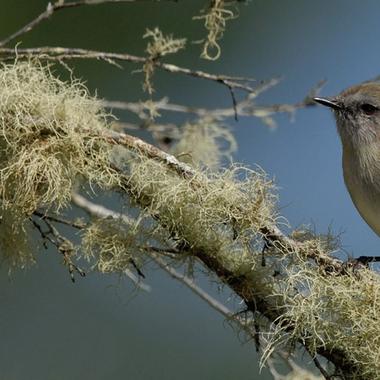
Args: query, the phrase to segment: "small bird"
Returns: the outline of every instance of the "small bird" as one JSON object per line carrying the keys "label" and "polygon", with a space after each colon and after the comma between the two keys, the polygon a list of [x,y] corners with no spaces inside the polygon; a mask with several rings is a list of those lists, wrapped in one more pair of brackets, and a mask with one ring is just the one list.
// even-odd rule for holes
{"label": "small bird", "polygon": [[352,200],[360,214],[376,234],[380,236],[380,82],[366,82],[347,89],[335,97],[315,97],[314,101],[331,108],[335,115],[337,127],[341,139],[343,150],[342,160],[344,180]]}

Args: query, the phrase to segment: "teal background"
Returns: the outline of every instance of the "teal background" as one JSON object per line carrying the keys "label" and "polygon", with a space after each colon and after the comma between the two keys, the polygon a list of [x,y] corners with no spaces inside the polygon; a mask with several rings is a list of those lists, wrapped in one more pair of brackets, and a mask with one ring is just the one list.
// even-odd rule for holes
{"label": "teal background", "polygon": [[[157,269],[147,269],[147,281],[152,287],[152,293],[136,292],[128,281],[115,275],[99,275],[94,273],[72,284],[57,254],[53,250],[40,253],[35,267],[9,275],[5,263],[0,268],[0,379],[55,379],[129,379],[134,380],[157,379],[270,379],[266,370],[259,372],[254,346],[245,342],[218,314],[185,288]],[[280,84],[260,97],[259,104],[287,103],[298,102],[321,79],[329,80],[320,94],[332,95],[351,85],[380,75],[379,19],[380,5],[379,1],[323,0],[316,2],[297,0],[257,0],[240,6],[240,17],[230,22],[222,42],[222,58],[217,62],[208,62],[199,59],[200,46],[190,44],[187,50],[166,60],[179,65],[223,74],[242,75],[263,79],[279,76],[283,78]],[[343,183],[340,160],[341,149],[331,114],[320,106],[297,111],[294,122],[286,115],[277,115],[278,129],[270,130],[256,118],[240,118],[239,122],[229,120],[240,147],[234,159],[249,166],[259,165],[275,180],[279,190],[281,212],[293,226],[308,223],[319,232],[326,232],[330,225],[336,233],[343,231],[342,241],[345,252],[356,255],[379,253],[379,239],[361,219],[352,205]],[[207,1],[201,0],[180,0],[176,3],[109,4],[61,11],[40,25],[31,33],[22,37],[21,47],[53,45],[121,52],[143,55],[145,42],[141,38],[147,28],[159,26],[164,32],[196,41],[206,35],[202,23],[190,20]],[[141,90],[141,74],[131,72],[139,67],[126,63],[123,70],[98,61],[72,63],[75,75],[85,80],[92,92],[111,100],[136,101],[148,97]],[[231,105],[231,99],[227,89],[215,83],[157,71],[154,80],[156,89],[155,100],[168,95],[173,102],[197,106],[221,107]],[[0,0],[0,38],[11,33],[45,9],[46,2],[38,0]],[[228,292],[223,291],[201,274],[199,283],[232,308],[237,302],[228,300]],[[162,121],[182,121],[184,116],[165,114]],[[124,121],[132,120],[130,114],[119,111],[118,116]]]}

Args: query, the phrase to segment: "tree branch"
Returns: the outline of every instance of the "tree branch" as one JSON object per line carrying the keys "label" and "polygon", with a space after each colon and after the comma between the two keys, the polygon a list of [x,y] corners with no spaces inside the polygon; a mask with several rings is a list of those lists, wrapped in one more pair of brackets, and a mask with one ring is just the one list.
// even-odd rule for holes
{"label": "tree branch", "polygon": [[90,59],[103,60],[110,63],[114,63],[114,61],[119,61],[143,64],[149,61],[156,67],[168,72],[178,74],[183,74],[189,76],[203,79],[220,83],[229,88],[238,89],[250,93],[256,94],[256,89],[248,83],[256,81],[251,78],[246,78],[231,76],[213,74],[199,70],[193,70],[167,63],[163,63],[158,60],[153,61],[148,57],[137,56],[125,53],[119,53],[105,52],[75,48],[53,47],[39,47],[37,48],[19,48],[15,49],[5,48],[0,48],[0,58],[3,60],[27,58],[38,57],[41,59],[61,61],[72,59]]}
{"label": "tree branch", "polygon": [[[190,180],[195,184],[199,181],[207,181],[207,178],[199,174],[190,166],[180,161],[174,156],[161,150],[154,146],[142,140],[137,137],[122,133],[108,130],[104,130],[102,136],[108,143],[112,144],[121,145],[133,150],[141,153],[148,158],[152,158],[163,163],[183,177]],[[282,252],[286,252],[290,253],[297,252],[305,256],[314,260],[320,266],[324,268],[327,272],[344,273],[347,269],[343,262],[328,255],[322,253],[318,250],[313,250],[306,244],[295,240],[283,234],[276,226],[269,225],[265,227],[262,227],[261,231],[263,235],[272,246]]]}
{"label": "tree branch", "polygon": [[[153,250],[150,249],[146,251],[152,259],[165,271],[173,278],[183,283],[208,304],[227,319],[237,323],[258,345],[259,339],[259,332],[255,329],[257,328],[253,320],[248,321],[241,318],[201,288],[189,277],[176,271]],[[77,193],[73,193],[72,198],[73,203],[91,215],[98,218],[112,218],[118,220],[130,220],[125,214],[113,211],[101,205],[92,202]],[[247,304],[247,300],[239,289],[243,288],[244,277],[238,279],[231,273],[220,267],[216,260],[205,257],[202,253],[196,254],[206,266],[213,272],[214,272],[236,292]],[[246,305],[253,314],[256,310],[275,321],[273,313],[268,306],[263,307],[265,302],[261,300],[259,294],[254,294],[255,300]],[[316,358],[314,362],[326,379],[330,379],[327,374]],[[287,361],[286,354],[279,352],[280,357]],[[303,343],[301,343],[305,348],[308,352],[307,346]],[[272,363],[268,363],[269,367],[273,369]]]}
{"label": "tree branch", "polygon": [[10,42],[24,34],[28,33],[38,25],[45,20],[49,19],[53,14],[65,9],[76,8],[81,6],[92,5],[96,5],[110,3],[129,3],[144,2],[148,1],[153,2],[176,2],[179,0],[87,0],[67,2],[65,4],[64,0],[59,0],[54,3],[48,3],[45,11],[40,14],[34,19],[29,22],[20,29],[9,36],[0,41],[0,47],[7,45]]}
{"label": "tree branch", "polygon": [[[271,294],[267,294],[259,283],[255,283],[250,276],[250,272],[243,274],[234,271],[222,257],[199,248],[191,251],[192,255],[198,258],[210,271],[214,273],[238,295],[247,304],[247,309],[254,313],[258,312],[273,323],[281,319],[282,315],[281,306],[275,307],[271,304]],[[260,231],[269,250],[275,250],[271,253],[276,256],[280,255],[292,257],[301,257],[306,261],[310,259],[316,263],[315,270],[320,272],[326,279],[348,274],[352,272],[347,264],[329,255],[319,246],[310,245],[308,241],[299,241],[287,236],[281,232],[277,226],[270,223],[261,227]],[[207,177],[188,166],[180,162],[173,156],[135,137],[119,133],[105,131],[103,136],[110,144],[121,144],[149,158],[157,160],[167,165],[171,169],[198,187],[207,187]],[[298,337],[300,345],[323,356],[346,374],[364,371],[364,369],[359,369],[354,361],[350,359],[349,355],[338,347],[309,347],[309,339],[306,331]],[[292,323],[288,320],[288,325],[283,333],[292,333]],[[146,208],[150,200],[144,198],[142,206]],[[160,214],[152,216],[160,223]],[[131,197],[137,195],[132,192]],[[237,209],[243,206],[237,205]]]}
{"label": "tree branch", "polygon": [[101,102],[105,107],[115,109],[127,110],[139,116],[152,108],[158,111],[166,111],[180,113],[193,114],[200,118],[208,118],[218,120],[222,120],[236,115],[246,117],[254,117],[263,118],[278,113],[287,113],[291,114],[298,109],[316,105],[310,102],[309,97],[306,97],[299,102],[292,104],[277,104],[265,106],[260,106],[253,103],[250,97],[236,103],[235,107],[228,107],[211,109],[207,108],[181,105],[181,104],[170,103],[168,98],[166,97],[154,102],[149,103],[143,102],[135,102],[113,101],[105,100]]}

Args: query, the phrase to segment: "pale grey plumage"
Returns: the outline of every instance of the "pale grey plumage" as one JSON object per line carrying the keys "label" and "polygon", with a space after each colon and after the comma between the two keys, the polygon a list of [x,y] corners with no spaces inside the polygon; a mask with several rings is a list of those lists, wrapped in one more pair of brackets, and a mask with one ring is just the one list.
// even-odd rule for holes
{"label": "pale grey plumage", "polygon": [[344,180],[352,200],[362,217],[373,230],[380,236],[380,83],[374,82],[368,82],[360,85],[351,87],[335,97],[329,98],[315,98],[314,100],[333,109],[335,115],[338,131],[341,138],[343,149],[342,163],[343,167]]}

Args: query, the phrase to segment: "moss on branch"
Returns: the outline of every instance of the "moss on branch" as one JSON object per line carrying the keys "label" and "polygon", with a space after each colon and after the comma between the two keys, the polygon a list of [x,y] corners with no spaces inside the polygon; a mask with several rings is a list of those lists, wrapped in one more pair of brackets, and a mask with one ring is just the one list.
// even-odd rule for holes
{"label": "moss on branch", "polygon": [[[276,209],[277,198],[272,181],[261,171],[235,167],[217,172],[181,163],[178,159],[134,137],[110,131],[105,114],[96,99],[90,97],[84,86],[76,81],[66,83],[54,77],[48,68],[37,63],[27,62],[1,67],[0,73],[0,250],[21,267],[32,256],[28,247],[30,216],[38,207],[58,213],[69,205],[72,191],[78,180],[107,189],[115,189],[128,195],[128,200],[142,210],[132,223],[120,223],[111,220],[94,220],[85,231],[82,247],[94,265],[103,272],[122,271],[149,252],[147,243],[155,242],[159,248],[174,250],[179,259],[197,258],[244,300],[248,309],[254,313],[261,328],[261,336],[267,340],[264,359],[280,348],[290,349],[300,342],[314,355],[321,354],[335,365],[345,379],[375,379],[380,377],[380,327],[380,277],[369,269],[346,270],[343,263],[330,256],[335,247],[329,238],[313,234],[295,233],[290,237],[281,234],[277,226],[281,220]],[[121,146],[116,157],[113,148],[116,144]],[[265,261],[261,255],[264,247]]]}

